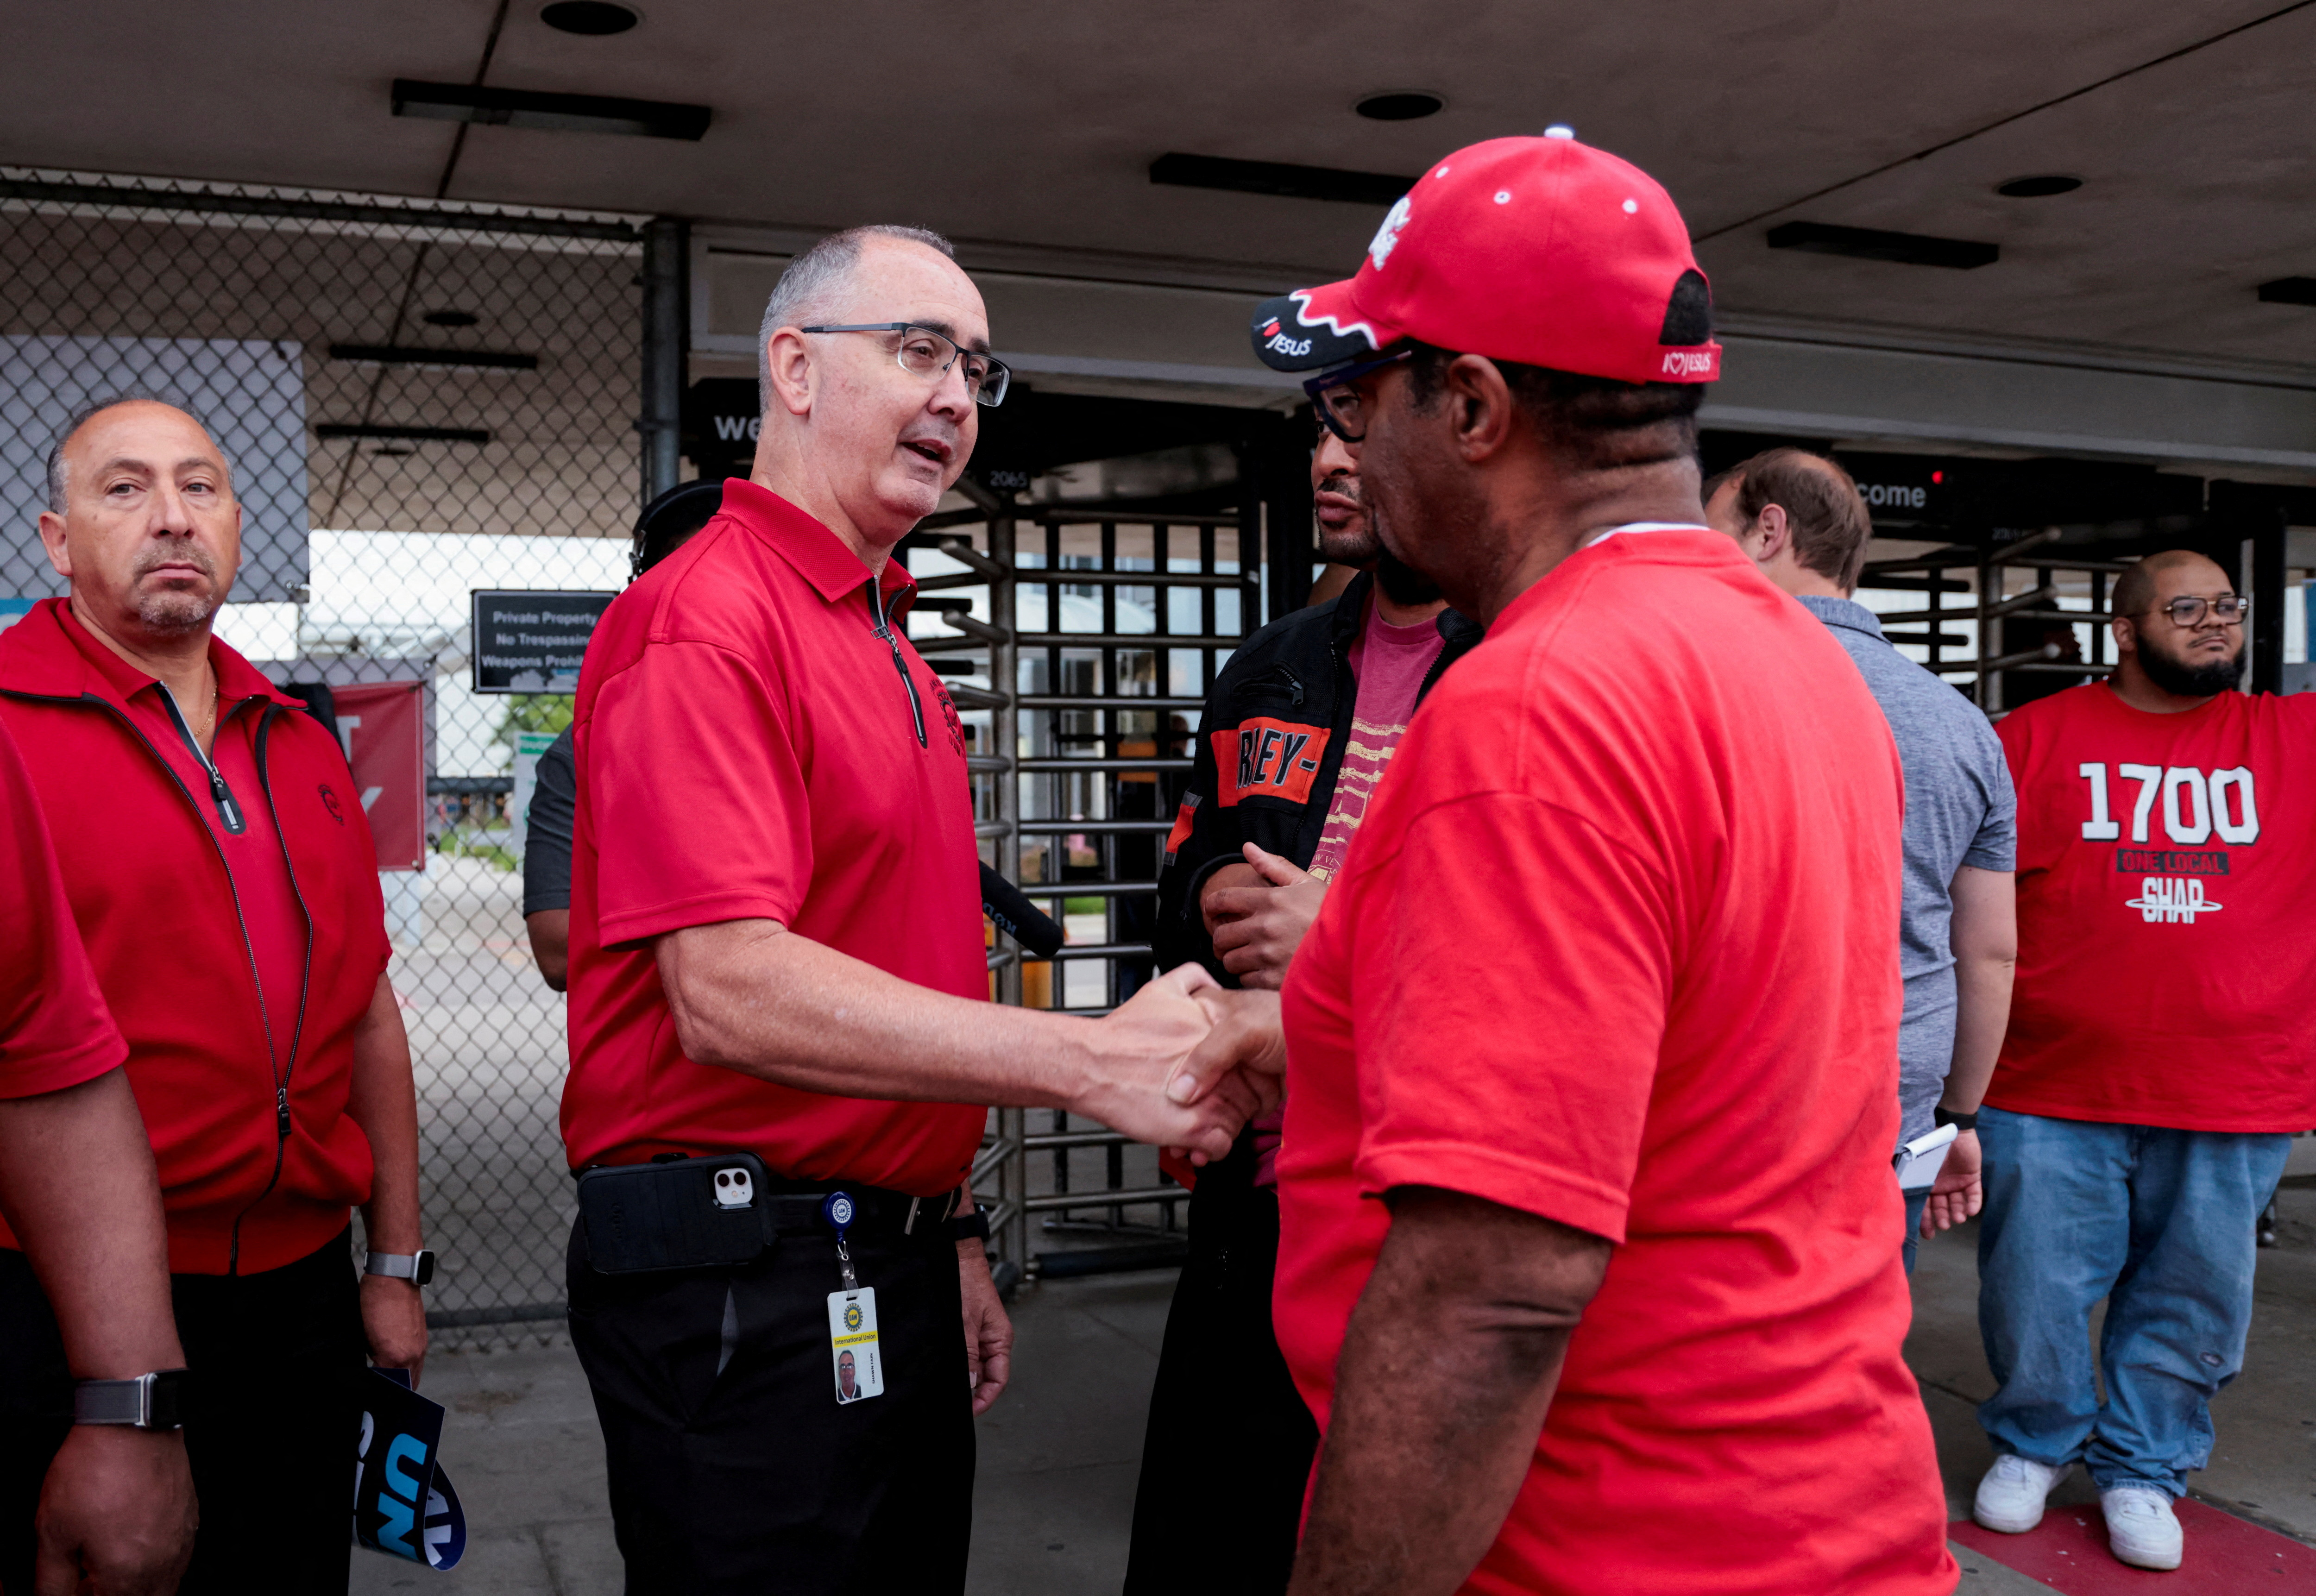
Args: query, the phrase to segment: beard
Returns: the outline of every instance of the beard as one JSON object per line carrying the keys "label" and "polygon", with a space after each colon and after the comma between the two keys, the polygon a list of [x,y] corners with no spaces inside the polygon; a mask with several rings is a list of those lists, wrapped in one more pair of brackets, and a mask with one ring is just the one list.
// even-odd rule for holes
{"label": "beard", "polygon": [[2137,651],[2140,666],[2151,683],[2163,691],[2180,697],[2206,698],[2238,688],[2245,669],[2246,651],[2240,645],[2231,657],[2195,666],[2142,643]]}
{"label": "beard", "polygon": [[1438,602],[1443,594],[1437,582],[1401,560],[1378,541],[1376,566],[1376,579],[1384,593],[1394,603],[1408,608]]}
{"label": "beard", "polygon": [[1319,550],[1323,558],[1332,563],[1364,567],[1374,560],[1378,547],[1370,518],[1365,512],[1358,477],[1347,472],[1335,472],[1322,482],[1316,491],[1335,495],[1362,504],[1362,513],[1340,529],[1331,529],[1321,522],[1317,527]]}
{"label": "beard", "polygon": [[[207,626],[222,602],[214,561],[199,545],[189,542],[181,548],[156,545],[140,557],[132,574],[132,589],[137,594],[135,609],[141,623],[153,634],[162,637],[183,637]],[[196,592],[179,587],[144,589],[143,579],[161,565],[181,562],[195,566],[206,580],[206,589]]]}

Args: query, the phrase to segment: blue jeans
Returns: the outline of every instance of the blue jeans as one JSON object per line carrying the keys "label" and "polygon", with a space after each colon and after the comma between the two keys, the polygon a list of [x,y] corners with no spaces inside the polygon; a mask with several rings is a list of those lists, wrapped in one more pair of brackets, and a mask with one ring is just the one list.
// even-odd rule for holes
{"label": "blue jeans", "polygon": [[[2240,1372],[2252,1306],[2256,1216],[2283,1172],[2291,1140],[2285,1134],[2202,1132],[2048,1118],[1982,1108],[1978,1123],[1985,1165],[1979,1250],[1981,1331],[1998,1390],[1977,1414],[1995,1449],[2056,1467],[2083,1460],[2099,1489],[2136,1483],[2182,1494],[2187,1473],[2206,1466],[2213,1439],[2208,1401]],[[2089,1340],[2089,1315],[2102,1297],[2108,1299],[2098,1354],[2107,1400],[2097,1403]]]}
{"label": "blue jeans", "polygon": [[1906,1226],[1902,1253],[1905,1272],[1910,1278],[1915,1267],[1920,1242],[1920,1230],[1929,1197],[1929,1188],[1903,1194],[1906,1207]]}

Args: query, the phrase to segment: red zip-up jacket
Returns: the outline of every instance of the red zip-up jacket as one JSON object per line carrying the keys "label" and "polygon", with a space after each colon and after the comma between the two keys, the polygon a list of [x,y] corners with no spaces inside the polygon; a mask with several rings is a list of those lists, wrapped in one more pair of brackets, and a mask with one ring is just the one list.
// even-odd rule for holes
{"label": "red zip-up jacket", "polygon": [[[231,648],[211,642],[225,736],[252,736],[260,790],[234,795],[244,805],[270,810],[309,929],[291,1045],[279,1060],[270,1046],[257,967],[227,863],[203,815],[211,795],[191,790],[133,719],[119,688],[89,663],[66,631],[60,599],[45,601],[0,635],[0,718],[19,745],[51,833],[71,907],[109,1007],[129,1045],[128,1073],[154,1146],[164,1198],[173,1273],[249,1274],[288,1265],[330,1242],[370,1194],[373,1164],[368,1139],[348,1113],[355,1029],[370,1005],[387,953],[374,845],[338,742]],[[19,1245],[0,1224],[0,1245]]]}

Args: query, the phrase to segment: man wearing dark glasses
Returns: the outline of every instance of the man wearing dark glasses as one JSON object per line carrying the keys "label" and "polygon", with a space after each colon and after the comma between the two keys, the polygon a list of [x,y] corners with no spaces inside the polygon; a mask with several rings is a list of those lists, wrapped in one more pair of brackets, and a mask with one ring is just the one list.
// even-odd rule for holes
{"label": "man wearing dark glasses", "polygon": [[[2249,607],[2222,567],[2200,554],[2175,549],[2148,557],[2117,578],[2110,621],[2119,661],[2111,677],[2026,704],[1998,726],[2018,791],[2018,965],[2008,1035],[1978,1119],[1986,1186],[1979,1244],[1982,1326],[1998,1390],[1978,1414],[1999,1456],[1974,1499],[1979,1523],[2010,1533],[2035,1528],[2049,1492],[2080,1461],[2098,1488],[2113,1554],[2140,1568],[2178,1568],[2184,1538],[2172,1505],[2213,1446],[2209,1401],[2240,1369],[2252,1306],[2256,1218],[2284,1171],[2291,1133],[2316,1126],[2316,921],[2307,912],[2316,866],[2316,697],[2241,694]],[[2089,1317],[2104,1297],[2106,1317],[2095,1385]]]}
{"label": "man wearing dark glasses", "polygon": [[1896,1137],[1901,770],[1886,726],[1841,646],[1702,521],[1694,414],[1719,364],[1708,290],[1670,197],[1643,172],[1557,129],[1459,149],[1426,170],[1385,218],[1356,277],[1272,301],[1252,327],[1258,353],[1274,366],[1321,368],[1314,395],[1356,453],[1378,539],[1489,630],[1415,714],[1279,994],[1211,992],[1217,1029],[1188,1068],[1283,1057],[1287,1080],[1276,1315],[1280,1348],[1323,1433],[1291,1596],[1385,1591],[1873,1591],[1879,1596],[1947,1596],[1955,1581],[1929,1422],[1899,1349],[1911,1312],[1897,1247],[1904,1212],[1888,1163]]}
{"label": "man wearing dark glasses", "polygon": [[[1011,1332],[993,1288],[968,1179],[990,1103],[1063,1107],[1141,1138],[1220,1157],[1262,1101],[1243,1079],[1191,1109],[1166,1098],[1169,1073],[1207,1028],[1188,972],[1157,979],[1100,1021],[991,1005],[965,728],[941,683],[908,643],[904,616],[915,590],[894,548],[963,473],[984,409],[1005,395],[980,295],[935,234],[869,227],[826,238],[791,263],[766,308],[760,370],[764,416],[751,476],[725,483],[718,513],[614,601],[588,646],[572,727],[577,785],[569,926],[572,1067],[561,1110],[569,1163],[583,1179],[569,1262],[572,1327],[605,1432],[610,1498],[630,1593],[958,1592],[965,1576],[975,1452],[972,1420],[1007,1384]],[[683,1164],[718,1157],[717,1183]]]}

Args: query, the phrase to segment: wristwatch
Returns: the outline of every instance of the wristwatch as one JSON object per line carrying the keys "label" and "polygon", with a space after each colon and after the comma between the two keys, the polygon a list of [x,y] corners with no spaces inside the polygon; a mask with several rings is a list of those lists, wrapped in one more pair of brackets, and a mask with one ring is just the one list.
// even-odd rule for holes
{"label": "wristwatch", "polygon": [[973,1212],[951,1218],[948,1223],[949,1236],[952,1241],[960,1242],[975,1238],[986,1241],[991,1234],[986,1213],[976,1205]]}
{"label": "wristwatch", "polygon": [[414,1254],[396,1254],[372,1251],[367,1252],[364,1274],[407,1279],[415,1287],[425,1287],[435,1274],[436,1254],[432,1250],[422,1249]]}
{"label": "wristwatch", "polygon": [[124,1425],[144,1430],[176,1430],[183,1426],[183,1392],[189,1371],[180,1369],[152,1372],[130,1378],[81,1380],[75,1385],[75,1424]]}
{"label": "wristwatch", "polygon": [[1961,1113],[1949,1110],[1942,1107],[1936,1107],[1934,1110],[1934,1125],[1937,1127],[1951,1125],[1956,1128],[1958,1132],[1973,1131],[1977,1128],[1977,1112]]}

